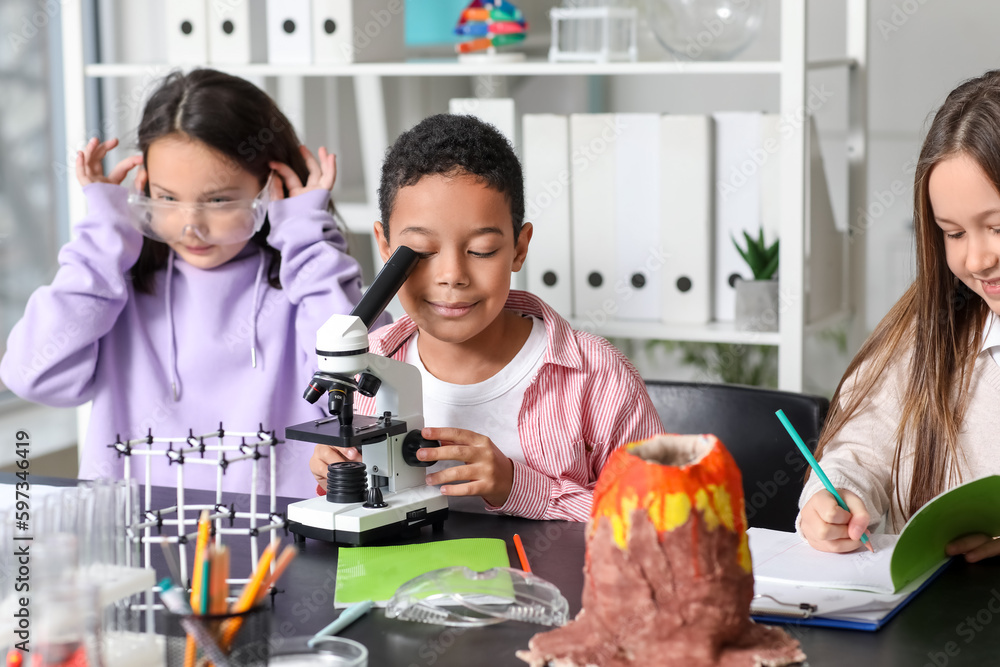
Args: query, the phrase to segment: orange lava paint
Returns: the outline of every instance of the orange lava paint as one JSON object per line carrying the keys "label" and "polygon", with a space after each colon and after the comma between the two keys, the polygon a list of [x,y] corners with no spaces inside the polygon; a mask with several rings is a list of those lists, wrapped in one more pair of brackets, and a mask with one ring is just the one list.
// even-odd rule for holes
{"label": "orange lava paint", "polygon": [[708,451],[701,459],[685,465],[673,466],[645,460],[633,453],[643,442],[632,443],[612,454],[595,487],[593,509],[594,527],[600,517],[607,517],[612,527],[616,543],[623,550],[627,545],[633,512],[639,510],[647,515],[662,539],[674,530],[688,524],[692,510],[698,510],[706,528],[711,531],[721,527],[742,535],[739,559],[748,572],[750,564],[742,490],[741,474],[730,454],[715,436],[661,436],[656,437],[706,438],[704,445]]}

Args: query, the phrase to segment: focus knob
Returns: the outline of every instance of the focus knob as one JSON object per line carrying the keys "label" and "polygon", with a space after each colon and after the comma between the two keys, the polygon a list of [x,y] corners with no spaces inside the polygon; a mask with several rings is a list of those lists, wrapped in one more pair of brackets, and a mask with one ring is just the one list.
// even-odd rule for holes
{"label": "focus knob", "polygon": [[413,467],[428,467],[434,464],[436,461],[423,461],[418,459],[416,455],[419,449],[427,447],[440,447],[440,442],[436,440],[429,440],[422,437],[419,430],[411,430],[405,437],[402,446],[402,453],[404,462]]}

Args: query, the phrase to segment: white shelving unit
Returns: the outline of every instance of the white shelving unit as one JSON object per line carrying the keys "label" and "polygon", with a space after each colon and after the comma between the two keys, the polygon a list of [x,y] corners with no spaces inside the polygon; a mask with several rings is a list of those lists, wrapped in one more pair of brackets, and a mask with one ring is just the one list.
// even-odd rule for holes
{"label": "white shelving unit", "polygon": [[[844,57],[813,61],[807,59],[807,3],[802,0],[781,0],[780,59],[776,61],[698,62],[550,63],[542,60],[500,64],[459,64],[452,59],[322,66],[289,66],[265,64],[214,66],[241,77],[353,77],[365,184],[365,204],[338,205],[344,213],[365,220],[377,220],[377,190],[381,158],[389,142],[381,77],[461,77],[617,76],[710,77],[717,75],[778,76],[780,83],[779,113],[785,119],[807,110],[808,72],[840,67],[848,73],[847,180],[848,228],[855,213],[864,209],[867,197],[867,108],[868,0],[845,0],[847,34]],[[843,308],[840,313],[822,322],[805,322],[806,233],[809,222],[808,123],[797,123],[787,138],[781,168],[782,195],[780,215],[780,286],[784,301],[778,333],[741,332],[731,323],[712,323],[702,326],[622,322],[608,322],[591,330],[610,337],[772,345],[779,347],[779,388],[801,392],[806,371],[804,353],[806,334],[836,321],[849,321],[848,345],[850,353],[858,348],[864,337],[865,258],[864,235],[856,235],[848,245]],[[85,82],[88,78],[145,77],[171,69],[170,65],[114,63],[84,64],[81,0],[63,2],[63,40],[67,145],[72,148],[86,142]],[[85,212],[82,194],[73,179],[67,179],[72,220]]]}

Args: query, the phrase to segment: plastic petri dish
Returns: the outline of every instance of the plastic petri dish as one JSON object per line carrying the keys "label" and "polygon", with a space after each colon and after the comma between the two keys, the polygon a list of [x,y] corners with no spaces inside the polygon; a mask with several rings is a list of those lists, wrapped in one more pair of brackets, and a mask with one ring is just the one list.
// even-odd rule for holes
{"label": "plastic petri dish", "polygon": [[272,657],[269,664],[286,667],[368,667],[368,649],[362,644],[353,640],[337,636],[321,637],[315,641],[313,650],[294,653]]}

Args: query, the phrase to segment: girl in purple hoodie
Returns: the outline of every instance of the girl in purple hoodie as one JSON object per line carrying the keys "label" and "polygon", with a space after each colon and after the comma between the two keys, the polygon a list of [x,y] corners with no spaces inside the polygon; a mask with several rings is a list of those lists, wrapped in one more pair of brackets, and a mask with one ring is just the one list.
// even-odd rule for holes
{"label": "girl in purple hoodie", "polygon": [[[146,104],[138,133],[139,155],[123,160],[105,176],[100,161],[118,142],[92,140],[77,156],[76,171],[88,202],[88,215],[74,225],[72,239],[59,251],[59,269],[52,283],[32,294],[23,317],[13,328],[0,367],[0,378],[17,396],[60,408],[93,402],[80,468],[81,478],[122,476],[124,463],[111,444],[145,436],[173,437],[214,432],[221,423],[227,432],[257,432],[258,424],[282,437],[285,426],[322,416],[321,408],[300,397],[315,368],[315,331],[333,313],[348,313],[361,297],[360,271],[331,215],[330,196],[336,173],[334,156],[320,148],[317,160],[298,140],[290,123],[267,95],[249,82],[210,69],[168,75]],[[277,493],[292,497],[310,496],[315,486],[308,464],[313,447],[287,442],[277,446]],[[185,465],[185,487],[215,488],[216,466]],[[250,465],[233,464],[222,478],[225,489],[250,492]],[[150,480],[170,487],[176,483],[176,469],[163,457],[153,457]],[[120,183],[137,166],[136,191],[131,193]],[[144,480],[144,459],[134,459],[132,469]],[[257,491],[267,491],[266,464]]]}

